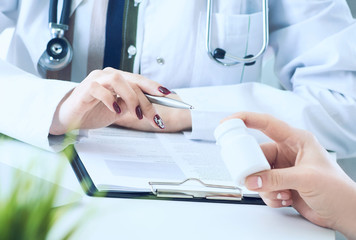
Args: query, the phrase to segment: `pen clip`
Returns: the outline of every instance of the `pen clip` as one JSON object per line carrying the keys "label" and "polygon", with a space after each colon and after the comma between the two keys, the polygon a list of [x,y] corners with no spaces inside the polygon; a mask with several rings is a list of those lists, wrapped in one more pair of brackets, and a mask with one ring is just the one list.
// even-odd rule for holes
{"label": "pen clip", "polygon": [[[239,201],[243,199],[242,189],[238,187],[232,186],[223,185],[207,184],[199,179],[195,178],[189,178],[181,182],[149,182],[152,193],[158,197],[179,198],[204,198],[214,200],[232,200]],[[186,185],[187,182],[192,182],[199,183],[199,186],[195,185]],[[208,188],[203,190],[202,191],[202,186]],[[160,186],[159,188],[156,186]]]}

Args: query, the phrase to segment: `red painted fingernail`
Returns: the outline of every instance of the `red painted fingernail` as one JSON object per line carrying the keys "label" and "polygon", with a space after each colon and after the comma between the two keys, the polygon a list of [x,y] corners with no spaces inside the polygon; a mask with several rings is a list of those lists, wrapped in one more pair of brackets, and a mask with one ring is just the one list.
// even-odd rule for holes
{"label": "red painted fingernail", "polygon": [[158,89],[160,92],[166,95],[170,94],[172,92],[166,88],[162,86],[161,85]]}
{"label": "red painted fingernail", "polygon": [[114,102],[113,105],[113,107],[116,113],[119,114],[121,113],[121,110],[117,102]]}
{"label": "red painted fingernail", "polygon": [[142,111],[139,105],[138,107],[137,105],[136,110],[136,114],[139,120],[143,119],[143,116]]}
{"label": "red painted fingernail", "polygon": [[165,127],[165,126],[161,118],[157,113],[154,117],[154,120],[156,124],[160,129],[164,129]]}

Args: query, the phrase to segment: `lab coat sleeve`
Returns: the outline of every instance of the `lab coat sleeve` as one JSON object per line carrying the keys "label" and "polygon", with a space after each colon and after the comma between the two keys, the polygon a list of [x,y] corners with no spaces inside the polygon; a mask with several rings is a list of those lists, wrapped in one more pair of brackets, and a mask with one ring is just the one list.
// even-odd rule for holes
{"label": "lab coat sleeve", "polygon": [[0,111],[1,115],[0,120],[0,132],[11,137],[41,148],[52,151],[59,151],[63,149],[62,141],[63,137],[53,137],[52,141],[49,140],[49,131],[56,108],[63,97],[78,84],[64,81],[42,79],[25,72],[4,61],[0,60]]}
{"label": "lab coat sleeve", "polygon": [[0,3],[0,33],[5,29],[14,26],[15,21],[14,17],[17,9],[18,3],[18,1],[14,0],[1,0]]}
{"label": "lab coat sleeve", "polygon": [[[356,123],[356,25],[344,0],[337,0],[311,1],[307,0],[291,1],[271,1],[270,8],[270,17],[271,44],[276,54],[276,71],[281,83],[286,90],[280,90],[258,83],[249,83],[232,86],[212,87],[197,89],[184,89],[176,90],[183,100],[193,105],[197,105],[197,111],[192,111],[192,138],[198,139],[213,138],[213,131],[220,117],[228,112],[251,111],[271,114],[293,126],[308,130],[314,133],[324,147],[337,153],[340,158],[356,156]],[[215,107],[214,111],[205,108],[210,105]]]}

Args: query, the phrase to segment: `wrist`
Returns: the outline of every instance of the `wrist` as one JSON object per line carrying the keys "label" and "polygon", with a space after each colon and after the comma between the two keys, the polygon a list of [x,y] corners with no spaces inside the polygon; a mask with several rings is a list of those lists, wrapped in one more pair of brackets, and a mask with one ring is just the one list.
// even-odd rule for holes
{"label": "wrist", "polygon": [[355,206],[356,200],[356,183],[351,180],[348,188],[346,193],[341,196],[334,196],[337,197],[342,197],[344,202],[341,204],[340,209],[341,209],[339,217],[337,222],[336,220],[335,226],[333,226],[334,229],[340,232],[345,235],[348,239],[356,239],[356,231],[355,227],[356,219],[356,210]]}
{"label": "wrist", "polygon": [[167,114],[165,121],[167,129],[165,129],[169,132],[175,132],[179,131],[190,130],[192,126],[191,114],[190,110],[184,109],[172,109],[169,114]]}
{"label": "wrist", "polygon": [[60,135],[65,134],[68,130],[64,124],[62,122],[61,117],[62,107],[64,103],[68,98],[73,90],[72,90],[64,96],[57,106],[57,107],[53,116],[51,125],[49,131],[50,134],[55,135]]}

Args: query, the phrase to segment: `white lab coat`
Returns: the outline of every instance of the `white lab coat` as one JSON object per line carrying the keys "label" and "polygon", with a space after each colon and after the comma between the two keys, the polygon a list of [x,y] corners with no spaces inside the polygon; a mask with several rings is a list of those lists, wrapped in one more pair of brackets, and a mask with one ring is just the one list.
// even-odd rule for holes
{"label": "white lab coat", "polygon": [[[169,88],[184,88],[176,90],[184,100],[195,106],[199,110],[192,112],[193,125],[192,138],[211,138],[213,130],[221,118],[237,111],[252,111],[269,113],[295,126],[312,131],[326,148],[337,152],[340,157],[356,156],[356,128],[354,122],[356,118],[356,25],[344,0],[321,0],[317,1],[303,0],[269,0],[270,28],[270,44],[276,55],[276,72],[285,90],[279,90],[257,82],[260,76],[261,61],[250,67],[237,66],[228,68],[218,65],[207,56],[205,49],[205,0],[185,0],[175,1],[143,0],[139,6],[139,11],[134,72],[139,72]],[[54,111],[58,103],[67,92],[74,87],[75,83],[41,79],[37,70],[37,62],[43,52],[50,37],[47,25],[48,11],[48,0],[28,0],[24,1],[0,0],[0,31],[11,26],[17,27],[9,51],[8,62],[0,62],[0,132],[37,146],[48,149],[52,148],[48,138],[48,133]],[[241,1],[223,0],[215,10],[219,12],[213,15],[214,28],[212,43],[214,47],[222,45],[232,54],[241,54],[248,44],[247,54],[258,52],[261,42],[261,26],[259,21],[261,13],[239,14],[243,5]],[[78,82],[86,77],[89,41],[93,0],[74,0],[72,4],[72,14],[75,10],[76,21],[73,44],[74,51],[72,81]],[[250,24],[252,30],[246,33],[246,23]],[[158,64],[157,58],[164,59],[164,64]],[[100,29],[93,29],[101,34]]]}

